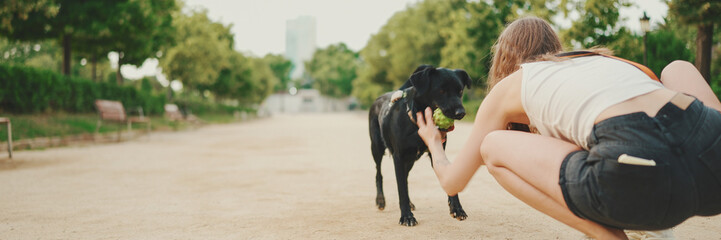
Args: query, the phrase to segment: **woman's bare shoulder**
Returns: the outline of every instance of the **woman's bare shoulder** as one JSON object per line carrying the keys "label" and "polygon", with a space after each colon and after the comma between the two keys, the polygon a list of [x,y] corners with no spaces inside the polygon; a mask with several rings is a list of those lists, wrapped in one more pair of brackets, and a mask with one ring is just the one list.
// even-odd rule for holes
{"label": "woman's bare shoulder", "polygon": [[498,112],[502,113],[507,120],[524,123],[528,121],[525,111],[521,102],[521,88],[523,75],[522,70],[518,70],[511,74],[499,82],[489,93],[484,101],[489,101],[488,104],[492,105],[496,110]]}

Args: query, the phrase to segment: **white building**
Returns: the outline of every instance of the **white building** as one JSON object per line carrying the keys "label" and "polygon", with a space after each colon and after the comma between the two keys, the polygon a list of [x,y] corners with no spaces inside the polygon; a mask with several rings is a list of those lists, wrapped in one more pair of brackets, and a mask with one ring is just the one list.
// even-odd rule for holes
{"label": "white building", "polygon": [[310,16],[300,16],[300,17],[286,21],[286,37],[285,56],[294,63],[290,78],[294,80],[298,79],[305,78],[304,74],[305,70],[304,62],[311,60],[316,48],[316,21],[314,17]]}

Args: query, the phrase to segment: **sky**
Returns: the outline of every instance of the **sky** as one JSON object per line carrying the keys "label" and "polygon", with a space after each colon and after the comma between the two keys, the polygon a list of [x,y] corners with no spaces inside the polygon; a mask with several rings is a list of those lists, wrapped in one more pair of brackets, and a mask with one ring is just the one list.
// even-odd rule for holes
{"label": "sky", "polygon": [[[316,18],[317,26],[317,47],[323,48],[329,45],[342,42],[355,51],[361,50],[372,35],[378,32],[394,13],[404,10],[408,5],[418,2],[418,0],[234,0],[185,0],[188,8],[206,8],[211,19],[226,24],[232,24],[231,30],[235,36],[235,49],[241,52],[261,57],[269,53],[278,54],[283,54],[285,50],[285,24],[287,20],[296,18],[300,16],[312,16]],[[621,10],[621,17],[626,19],[626,25],[633,31],[640,32],[639,21],[645,9],[651,19],[652,26],[661,21],[668,11],[667,5],[660,0],[638,0],[635,7]],[[145,75],[157,75],[157,62],[149,59],[140,69],[132,66],[123,66],[121,70],[126,77],[130,79],[141,78]],[[569,20],[567,26],[560,24],[564,27],[570,26]]]}

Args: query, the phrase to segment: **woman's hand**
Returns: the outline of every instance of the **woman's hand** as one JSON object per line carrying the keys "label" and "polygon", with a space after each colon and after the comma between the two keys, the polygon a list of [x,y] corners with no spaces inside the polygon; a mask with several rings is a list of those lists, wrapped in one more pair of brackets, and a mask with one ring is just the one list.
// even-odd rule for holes
{"label": "woman's hand", "polygon": [[417,124],[419,128],[418,133],[427,146],[431,149],[434,144],[441,145],[446,139],[446,133],[439,130],[433,121],[432,115],[433,115],[431,108],[427,107],[425,110],[425,114],[422,112],[417,112]]}

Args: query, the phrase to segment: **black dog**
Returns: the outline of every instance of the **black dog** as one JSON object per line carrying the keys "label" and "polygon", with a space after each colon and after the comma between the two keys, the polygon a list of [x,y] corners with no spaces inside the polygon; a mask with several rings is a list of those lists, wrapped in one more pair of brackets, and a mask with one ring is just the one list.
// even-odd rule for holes
{"label": "black dog", "polygon": [[[463,70],[453,70],[426,65],[422,65],[417,68],[399,91],[387,93],[376,99],[369,112],[369,123],[372,154],[376,164],[376,180],[377,192],[376,205],[382,211],[385,207],[385,199],[382,186],[381,163],[386,148],[388,148],[393,157],[400,204],[401,216],[399,224],[413,227],[417,222],[410,210],[415,210],[415,206],[410,202],[408,194],[407,177],[409,172],[416,161],[427,151],[427,147],[417,133],[416,112],[423,111],[430,106],[433,110],[439,107],[446,116],[456,119],[462,119],[466,113],[461,100],[464,87],[470,88],[470,76]],[[459,220],[463,220],[467,218],[457,196],[448,196],[449,207],[451,216]]]}

